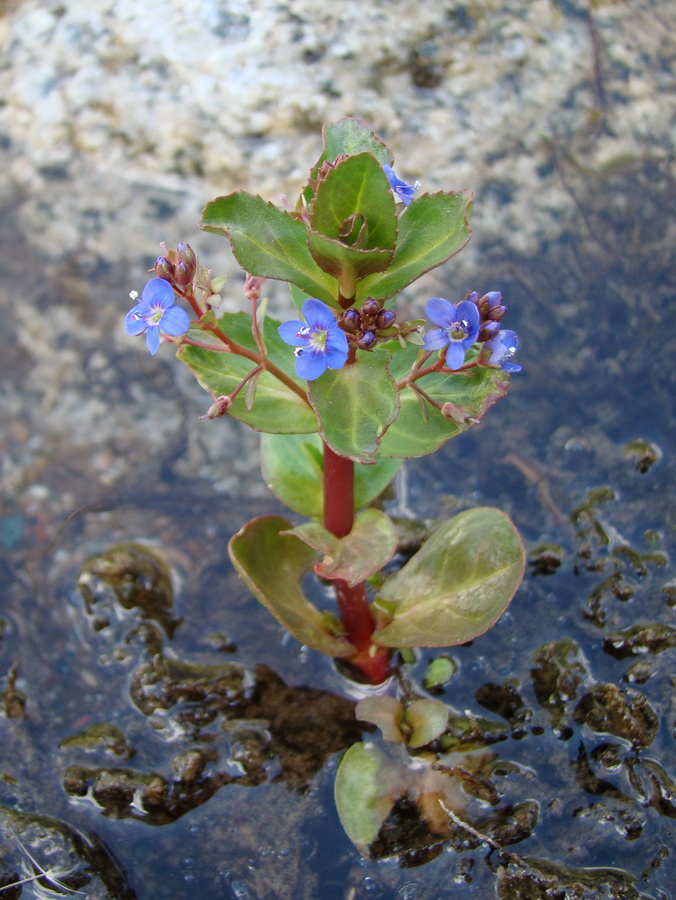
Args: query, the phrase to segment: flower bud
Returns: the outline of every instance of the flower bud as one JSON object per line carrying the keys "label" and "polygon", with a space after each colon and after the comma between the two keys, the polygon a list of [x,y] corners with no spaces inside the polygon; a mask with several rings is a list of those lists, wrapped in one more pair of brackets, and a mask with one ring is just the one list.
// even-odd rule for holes
{"label": "flower bud", "polygon": [[362,304],[361,311],[362,315],[366,317],[374,317],[379,313],[382,308],[382,301],[369,297],[363,305]]}
{"label": "flower bud", "polygon": [[376,316],[376,328],[381,329],[386,329],[395,322],[396,314],[391,310],[383,310]]}
{"label": "flower bud", "polygon": [[377,337],[374,331],[370,330],[365,330],[362,334],[360,339],[357,342],[357,346],[362,349],[369,349],[376,343]]}
{"label": "flower bud", "polygon": [[209,408],[206,415],[199,418],[214,419],[225,415],[231,407],[233,403],[232,397],[225,395],[217,397],[213,403]]}
{"label": "flower bud", "polygon": [[469,412],[461,407],[451,402],[446,402],[441,406],[440,413],[446,418],[453,421],[462,431],[467,428],[472,424],[479,424],[479,420],[470,416]]}
{"label": "flower bud", "polygon": [[343,326],[346,331],[355,332],[361,327],[361,315],[359,311],[353,308],[349,308],[343,315]]}
{"label": "flower bud", "polygon": [[251,275],[247,273],[244,286],[244,296],[251,301],[257,301],[260,297],[261,288],[266,278]]}
{"label": "flower bud", "polygon": [[490,307],[487,313],[487,317],[489,321],[500,322],[504,317],[507,311],[506,307],[501,305]]}
{"label": "flower bud", "polygon": [[180,260],[175,265],[173,278],[177,285],[185,286],[191,283],[193,278],[194,272],[193,268],[184,260]]}
{"label": "flower bud", "polygon": [[488,341],[496,336],[500,328],[498,322],[493,321],[489,321],[482,324],[477,337],[477,341],[482,342]]}
{"label": "flower bud", "polygon": [[161,256],[156,259],[154,267],[155,274],[159,277],[167,281],[171,281],[173,276],[173,268],[166,257]]}

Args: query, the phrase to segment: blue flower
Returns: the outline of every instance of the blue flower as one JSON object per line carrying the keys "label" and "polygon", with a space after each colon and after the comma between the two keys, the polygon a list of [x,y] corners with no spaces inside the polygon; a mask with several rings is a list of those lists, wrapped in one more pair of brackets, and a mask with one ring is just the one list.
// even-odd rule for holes
{"label": "blue flower", "polygon": [[309,381],[314,380],[323,374],[327,367],[334,370],[344,367],[348,353],[348,342],[345,332],[341,330],[331,309],[318,299],[310,298],[305,301],[302,308],[302,314],[305,321],[295,320],[288,321],[279,326],[278,332],[284,342],[296,348],[294,352],[296,359],[296,372],[299,377]]}
{"label": "blue flower", "polygon": [[185,310],[180,307],[174,306],[175,300],[174,292],[170,284],[162,278],[153,278],[146,285],[142,293],[141,301],[129,311],[125,319],[125,333],[136,336],[146,332],[146,345],[152,356],[157,352],[160,342],[160,332],[175,336],[184,334],[190,326],[190,319]]}
{"label": "blue flower", "polygon": [[518,345],[518,341],[516,333],[512,330],[505,330],[499,332],[495,337],[485,343],[484,347],[491,351],[491,354],[487,361],[487,365],[499,367],[507,372],[512,373],[521,371],[521,366],[510,362],[516,352]]}
{"label": "blue flower", "polygon": [[431,298],[426,305],[426,315],[438,328],[432,330],[425,335],[423,347],[428,350],[440,350],[448,345],[446,356],[446,365],[453,371],[460,369],[464,362],[466,352],[476,340],[479,328],[479,312],[475,303],[469,300],[464,300],[455,305],[441,298]]}
{"label": "blue flower", "polygon": [[382,166],[391,188],[399,200],[406,206],[410,204],[413,198],[417,185],[410,185],[397,177],[392,167],[386,164]]}

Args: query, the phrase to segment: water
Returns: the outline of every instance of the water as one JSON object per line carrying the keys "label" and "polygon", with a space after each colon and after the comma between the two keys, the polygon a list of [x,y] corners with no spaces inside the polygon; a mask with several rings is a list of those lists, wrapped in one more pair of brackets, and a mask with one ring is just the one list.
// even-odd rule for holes
{"label": "water", "polygon": [[[203,426],[204,399],[165,354],[151,361],[118,334],[130,273],[77,253],[59,263],[24,243],[10,207],[2,218],[5,323],[0,360],[3,382],[0,673],[17,664],[16,696],[0,720],[0,802],[3,807],[0,876],[6,883],[33,875],[26,849],[45,867],[79,865],[66,886],[94,897],[356,900],[508,897],[537,896],[584,881],[584,896],[672,898],[674,790],[673,644],[658,627],[674,625],[673,529],[674,333],[673,185],[666,165],[645,152],[603,176],[582,169],[563,147],[552,146],[550,161],[580,210],[562,237],[521,255],[476,236],[483,274],[505,297],[523,371],[482,425],[427,459],[407,464],[407,505],[423,516],[438,516],[467,505],[492,504],[511,514],[533,560],[523,585],[499,626],[470,645],[450,650],[459,670],[441,695],[456,709],[491,718],[502,730],[490,771],[500,809],[529,799],[538,805],[538,822],[502,858],[486,844],[465,850],[457,837],[426,865],[403,869],[395,859],[363,860],[344,834],[333,805],[332,786],[341,750],[360,736],[332,662],[299,648],[249,596],[225,557],[228,537],[253,515],[280,510],[257,479],[254,437],[226,419]],[[125,541],[147,547],[169,566],[173,604],[170,612],[124,610],[101,595],[107,625],[86,610],[76,579],[86,561]],[[610,652],[608,637],[638,624],[654,626],[651,637],[632,637],[625,655]],[[62,743],[97,722],[120,729],[86,747]],[[419,685],[432,652],[425,652],[408,676]],[[47,885],[27,882],[20,897],[43,896]],[[94,832],[102,844],[85,850],[79,832]],[[450,265],[444,295],[457,295]],[[0,683],[11,694],[9,673]]]}

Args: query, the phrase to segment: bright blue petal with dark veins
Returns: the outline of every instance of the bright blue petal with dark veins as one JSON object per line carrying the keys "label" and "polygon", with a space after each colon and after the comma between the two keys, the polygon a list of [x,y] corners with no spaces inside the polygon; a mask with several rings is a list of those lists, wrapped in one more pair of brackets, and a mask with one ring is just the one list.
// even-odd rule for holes
{"label": "bright blue petal with dark veins", "polygon": [[133,336],[137,336],[144,332],[147,326],[145,319],[142,316],[145,309],[144,305],[138,304],[126,314],[124,326],[125,333]]}
{"label": "bright blue petal with dark veins", "polygon": [[452,341],[449,345],[446,356],[446,363],[449,368],[454,371],[460,369],[464,362],[465,356],[465,349],[462,344],[462,342]]}
{"label": "bright blue petal with dark veins", "polygon": [[456,309],[451,303],[441,298],[431,298],[427,303],[425,309],[426,314],[432,323],[438,326],[446,328],[450,326],[450,324],[456,320]]}
{"label": "bright blue petal with dark veins", "polygon": [[425,335],[423,346],[425,350],[439,350],[446,346],[449,342],[449,336],[443,329],[433,329]]}
{"label": "bright blue petal with dark veins", "polygon": [[175,299],[173,290],[169,283],[165,280],[160,278],[152,278],[146,285],[142,293],[142,302],[148,306],[153,305],[167,308],[174,305]]}
{"label": "bright blue petal with dark veins", "polygon": [[147,348],[151,355],[155,355],[160,346],[160,336],[159,327],[156,325],[152,325],[147,328],[146,341]]}
{"label": "bright blue petal with dark veins", "polygon": [[281,324],[278,328],[278,332],[283,341],[291,346],[298,347],[304,346],[307,342],[307,336],[298,337],[298,333],[302,330],[307,328],[306,324],[299,320],[291,320]]}
{"label": "bright blue petal with dark veins", "polygon": [[310,327],[314,328],[327,330],[332,327],[336,327],[336,317],[329,307],[321,301],[313,298],[309,298],[303,303],[302,312],[303,316]]}
{"label": "bright blue petal with dark veins", "polygon": [[326,355],[321,352],[314,352],[311,350],[306,350],[300,354],[296,359],[296,372],[299,377],[309,381],[314,380],[323,374],[326,369],[327,365]]}
{"label": "bright blue petal with dark veins", "polygon": [[187,313],[183,308],[177,306],[166,309],[162,316],[160,324],[162,331],[169,335],[175,336],[185,334],[190,326],[190,319]]}

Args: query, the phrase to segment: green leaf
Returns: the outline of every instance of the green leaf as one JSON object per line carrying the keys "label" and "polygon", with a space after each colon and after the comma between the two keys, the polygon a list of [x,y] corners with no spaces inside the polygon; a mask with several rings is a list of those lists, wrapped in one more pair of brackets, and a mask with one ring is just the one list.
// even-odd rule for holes
{"label": "green leaf", "polygon": [[[332,123],[325,124],[322,129],[323,145],[322,153],[316,163],[312,168],[310,177],[311,181],[316,181],[318,172],[325,161],[333,163],[339,155],[344,154],[350,156],[364,152],[368,152],[374,156],[380,165],[391,164],[393,159],[385,144],[375,135],[368,125],[356,118],[344,118]],[[302,192],[307,202],[311,203],[314,192],[308,184]]]}
{"label": "green leaf", "polygon": [[377,572],[388,563],[396,551],[398,536],[394,525],[384,513],[375,509],[366,509],[357,516],[350,534],[339,539],[317,523],[305,523],[289,531],[323,555],[323,560],[315,565],[315,572],[318,576],[332,580],[340,579],[348,582],[349,586],[355,586]]}
{"label": "green leaf", "polygon": [[[434,452],[451,438],[471,427],[473,419],[479,421],[491,405],[506,394],[510,376],[501,370],[481,367],[477,367],[461,374],[435,373],[424,376],[416,382],[425,393],[439,404],[452,403],[466,416],[466,421],[455,421],[442,415],[440,411],[411,388],[406,386],[399,394],[400,402],[399,414],[383,436],[379,452],[380,456],[407,458],[424,456]],[[417,356],[419,347],[410,344],[406,349],[395,347],[389,367],[390,374],[399,382],[409,374]]]}
{"label": "green leaf", "polygon": [[[394,250],[397,231],[397,219],[393,194],[383,168],[370,153],[362,153],[348,158],[329,171],[318,186],[312,208],[310,225],[313,231],[350,246],[364,250]],[[354,217],[364,225],[354,233]]]}
{"label": "green leaf", "polygon": [[253,594],[291,634],[304,644],[333,657],[346,657],[354,654],[355,648],[345,639],[331,633],[327,619],[304,595],[301,585],[302,578],[311,569],[317,558],[315,551],[293,535],[285,534],[292,526],[286,519],[276,516],[268,516],[255,519],[245,525],[229,542],[228,549],[232,563]]}
{"label": "green leaf", "polygon": [[358,720],[372,723],[381,730],[384,740],[394,743],[401,743],[405,742],[405,736],[400,729],[400,725],[404,717],[404,709],[400,701],[393,696],[380,694],[363,697],[355,706],[355,716]]}
{"label": "green leaf", "polygon": [[291,298],[294,305],[298,312],[302,314],[302,307],[305,300],[313,296],[300,289],[297,285],[290,283],[289,286]]}
{"label": "green leaf", "polygon": [[368,856],[369,847],[375,840],[394,803],[394,798],[388,795],[388,785],[390,791],[396,791],[399,786],[383,776],[393,768],[384,753],[375,744],[359,742],[352,745],[343,756],[337,771],[334,786],[335,802],[341,824],[347,835],[364,856]]}
{"label": "green leaf", "polygon": [[[251,408],[247,408],[247,390],[243,390],[236,396],[228,415],[243,422],[256,430],[277,433],[303,433],[317,431],[317,419],[310,406],[288,387],[265,370],[258,376],[255,399]],[[189,367],[202,387],[216,397],[230,394],[256,365],[254,361],[230,352],[222,352],[184,344],[177,350],[177,357]],[[268,358],[304,390],[305,382],[296,378],[293,353],[280,339],[277,330],[279,322],[265,317],[263,333],[268,350]],[[256,348],[251,329],[251,317],[244,313],[227,313],[218,320],[218,327],[237,343],[256,353]],[[198,329],[192,329],[188,334],[203,341],[205,335]]]}
{"label": "green leaf", "polygon": [[373,132],[367,124],[357,118],[345,117],[333,123],[325,124],[322,130],[323,142],[323,153],[318,162],[319,167],[324,160],[334,161],[339,154],[355,155],[362,152],[369,152],[376,158],[381,165],[391,164],[393,159],[387,147]]}
{"label": "green leaf", "polygon": [[[345,245],[338,240],[328,238],[318,232],[308,230],[307,235],[308,246],[313,258],[321,269],[339,281],[343,295],[349,297],[353,296],[357,281],[372,273],[382,271],[388,267],[393,255],[393,250],[382,250],[378,249],[364,250]],[[345,290],[349,291],[346,295]]]}
{"label": "green leaf", "polygon": [[225,234],[229,237],[234,255],[240,265],[250,274],[295,283],[309,295],[337,307],[337,285],[334,279],[321,270],[312,258],[306,242],[306,225],[299,219],[259,197],[241,191],[214,199],[203,210],[201,226],[203,230],[218,234]]}
{"label": "green leaf", "polygon": [[357,299],[362,300],[370,296],[383,299],[392,297],[426,272],[442,264],[466,245],[471,235],[468,219],[472,196],[469,192],[441,192],[434,194],[425,194],[414,200],[399,218],[399,231],[394,256],[390,265],[383,273],[375,273],[362,280],[358,285]]}
{"label": "green leaf", "polygon": [[[264,480],[275,496],[293,510],[309,518],[321,519],[323,514],[323,445],[320,437],[317,433],[284,435],[274,434],[263,434],[261,438],[261,461]],[[402,464],[403,460],[379,457],[373,465],[356,465],[355,470],[355,510],[364,507],[382,492],[392,480]]]}
{"label": "green leaf", "polygon": [[406,708],[404,717],[405,721],[411,728],[411,733],[407,741],[408,745],[415,749],[425,746],[438,738],[446,729],[449,717],[449,709],[442,701],[430,698],[423,698],[412,701]]}
{"label": "green leaf", "polygon": [[399,398],[395,382],[389,374],[381,354],[360,352],[354,364],[348,364],[339,370],[328,370],[319,378],[310,384],[309,397],[320,421],[320,430],[325,441],[338,454],[358,462],[373,463],[384,431],[395,419],[399,410]]}
{"label": "green leaf", "polygon": [[477,637],[493,626],[507,607],[521,581],[525,565],[525,552],[519,534],[510,519],[498,509],[480,507],[462,512],[439,527],[417,553],[382,586],[381,596],[384,603],[395,605],[392,621],[373,635],[374,642],[390,647],[440,647],[465,643]]}

